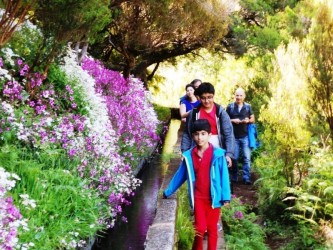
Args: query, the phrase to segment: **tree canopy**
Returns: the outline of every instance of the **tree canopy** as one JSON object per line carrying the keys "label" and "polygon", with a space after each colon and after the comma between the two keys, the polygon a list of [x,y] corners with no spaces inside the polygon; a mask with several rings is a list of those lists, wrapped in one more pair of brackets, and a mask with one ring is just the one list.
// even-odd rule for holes
{"label": "tree canopy", "polygon": [[107,35],[103,42],[93,44],[90,51],[95,56],[99,57],[112,68],[122,71],[126,77],[131,74],[145,78],[146,69],[153,64],[157,64],[166,60],[195,51],[197,49],[216,45],[225,35],[228,30],[228,16],[231,12],[227,8],[221,1],[171,0],[158,1],[150,0],[138,0],[130,2],[122,1],[112,4],[111,9],[114,17],[111,23],[106,27]]}

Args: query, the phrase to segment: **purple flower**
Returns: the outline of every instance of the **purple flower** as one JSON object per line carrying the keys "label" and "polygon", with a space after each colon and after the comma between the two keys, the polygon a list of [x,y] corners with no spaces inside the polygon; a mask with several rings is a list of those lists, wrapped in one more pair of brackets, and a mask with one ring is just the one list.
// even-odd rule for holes
{"label": "purple flower", "polygon": [[34,107],[35,106],[35,102],[34,101],[30,101],[29,104],[30,107]]}
{"label": "purple flower", "polygon": [[21,76],[25,76],[26,74],[29,70],[29,66],[25,64],[20,70],[20,74]]}
{"label": "purple flower", "polygon": [[244,218],[243,213],[240,211],[235,211],[234,215],[233,216],[234,219],[239,219],[240,220]]}
{"label": "purple flower", "polygon": [[73,157],[77,152],[77,150],[72,148],[72,150],[71,148],[68,152],[69,157]]}
{"label": "purple flower", "polygon": [[68,85],[66,85],[65,88],[68,92],[71,96],[73,93],[74,93],[70,86]]}
{"label": "purple flower", "polygon": [[24,99],[23,98],[22,94],[23,88],[18,82],[13,80],[8,82],[4,85],[3,94],[4,96],[8,97],[10,101],[20,100]]}

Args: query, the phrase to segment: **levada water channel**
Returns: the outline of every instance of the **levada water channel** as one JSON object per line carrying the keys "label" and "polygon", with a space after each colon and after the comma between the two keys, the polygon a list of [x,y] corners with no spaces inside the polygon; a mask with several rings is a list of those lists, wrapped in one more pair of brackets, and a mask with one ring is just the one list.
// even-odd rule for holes
{"label": "levada water channel", "polygon": [[177,139],[177,133],[180,126],[180,121],[172,119],[164,143],[161,154],[156,154],[148,164],[142,168],[137,177],[142,180],[142,184],[136,191],[136,195],[131,198],[131,205],[124,207],[124,215],[128,221],[127,223],[119,220],[114,227],[107,232],[104,236],[97,239],[92,247],[92,250],[139,250],[144,249],[144,244],[149,226],[152,224],[156,212],[157,200],[164,175],[167,169],[167,164],[165,160],[172,152]]}

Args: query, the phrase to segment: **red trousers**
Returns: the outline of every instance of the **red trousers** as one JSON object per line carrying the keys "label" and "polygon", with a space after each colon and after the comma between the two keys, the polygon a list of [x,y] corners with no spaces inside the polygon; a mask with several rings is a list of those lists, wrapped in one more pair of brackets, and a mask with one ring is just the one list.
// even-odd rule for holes
{"label": "red trousers", "polygon": [[210,200],[196,199],[195,198],[194,214],[194,218],[195,238],[193,243],[192,250],[203,250],[203,240],[205,232],[207,229],[208,243],[208,250],[216,250],[217,248],[218,231],[217,226],[218,221],[220,217],[220,208],[213,209]]}

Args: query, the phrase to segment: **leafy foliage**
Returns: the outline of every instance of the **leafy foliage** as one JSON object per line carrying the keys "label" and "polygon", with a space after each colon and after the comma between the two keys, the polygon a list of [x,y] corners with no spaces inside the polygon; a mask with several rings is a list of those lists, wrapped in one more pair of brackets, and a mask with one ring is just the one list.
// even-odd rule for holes
{"label": "leafy foliage", "polygon": [[309,80],[312,91],[312,95],[314,103],[313,104],[316,110],[320,110],[319,115],[325,118],[330,130],[331,137],[333,141],[333,64],[333,24],[332,9],[324,4],[318,6],[318,11],[315,17],[313,26],[312,27],[310,35],[310,42],[308,46],[310,50],[311,67],[314,69],[309,76]]}
{"label": "leafy foliage", "polygon": [[[49,151],[48,157],[48,161],[38,159],[33,152],[22,150],[13,145],[9,145],[1,148],[0,159],[8,171],[17,173],[20,178],[12,192],[15,203],[19,204],[19,208],[24,218],[29,218],[29,231],[20,230],[19,237],[20,242],[33,242],[35,248],[40,249],[54,249],[60,246],[70,249],[76,246],[84,245],[84,241],[74,245],[71,241],[76,238],[76,242],[94,235],[94,231],[101,230],[103,225],[96,223],[101,214],[107,213],[107,206],[102,206],[102,200],[99,196],[98,192],[85,188],[88,184],[87,180],[80,178],[75,170],[76,162],[69,160],[64,152],[59,152],[58,155]],[[22,195],[27,195],[36,207],[26,206],[20,202]],[[54,162],[50,168],[48,162]],[[66,165],[68,170],[63,169],[64,164]],[[57,221],[53,224],[51,221]],[[76,234],[81,236],[75,237]]]}
{"label": "leafy foliage", "polygon": [[311,165],[309,169],[308,175],[302,185],[287,190],[287,191],[294,196],[288,198],[295,200],[295,205],[289,208],[289,209],[293,211],[296,218],[315,224],[318,224],[321,219],[328,221],[332,220],[333,212],[333,182],[331,173],[333,158],[332,152],[327,148],[322,149],[315,147],[313,150],[315,153],[310,163]]}
{"label": "leafy foliage", "polygon": [[268,249],[264,242],[264,232],[259,225],[255,223],[257,218],[257,216],[252,212],[250,212],[250,208],[241,201],[241,197],[237,197],[233,196],[230,205],[222,207],[222,217],[223,227],[225,238],[226,244],[228,249],[247,249],[249,250],[254,249],[263,250]]}
{"label": "leafy foliage", "polygon": [[101,58],[109,67],[123,72],[126,77],[132,74],[145,79],[146,70],[150,65],[164,61],[177,56],[187,54],[197,49],[212,46],[227,32],[227,17],[229,13],[220,1],[196,1],[192,0],[188,1],[162,1],[142,0],[131,2],[122,1],[112,7],[116,13],[113,20],[108,27],[109,34],[102,43],[95,43],[90,51],[96,58]]}
{"label": "leafy foliage", "polygon": [[25,22],[30,15],[29,12],[35,7],[36,1],[34,0],[29,1],[21,0],[14,1],[8,0],[2,0],[0,3],[1,12],[0,27],[0,48],[9,41],[13,34],[20,25]]}
{"label": "leafy foliage", "polygon": [[57,42],[62,43],[70,41],[81,41],[82,39],[94,41],[97,38],[96,33],[102,30],[107,23],[110,22],[111,14],[108,7],[110,4],[109,0],[86,1],[82,0],[77,1],[65,0],[55,0],[48,1],[42,0],[38,0],[38,4],[36,8],[34,17],[38,26],[40,27],[46,37],[53,37]]}
{"label": "leafy foliage", "polygon": [[301,74],[302,70],[299,68],[301,64],[301,57],[299,64],[294,64],[295,58],[292,64],[288,64],[288,56],[297,50],[297,43],[290,44],[288,49],[285,53],[283,48],[277,50],[276,55],[278,62],[278,68],[281,78],[276,80],[277,82],[271,84],[271,90],[272,96],[267,106],[261,110],[261,115],[260,119],[265,125],[264,139],[272,150],[268,152],[274,155],[273,159],[275,163],[280,162],[281,170],[288,186],[293,186],[301,181],[304,172],[304,168],[307,164],[307,156],[306,152],[309,146],[310,134],[307,129],[306,103],[307,99],[303,92],[306,88],[306,82]]}

